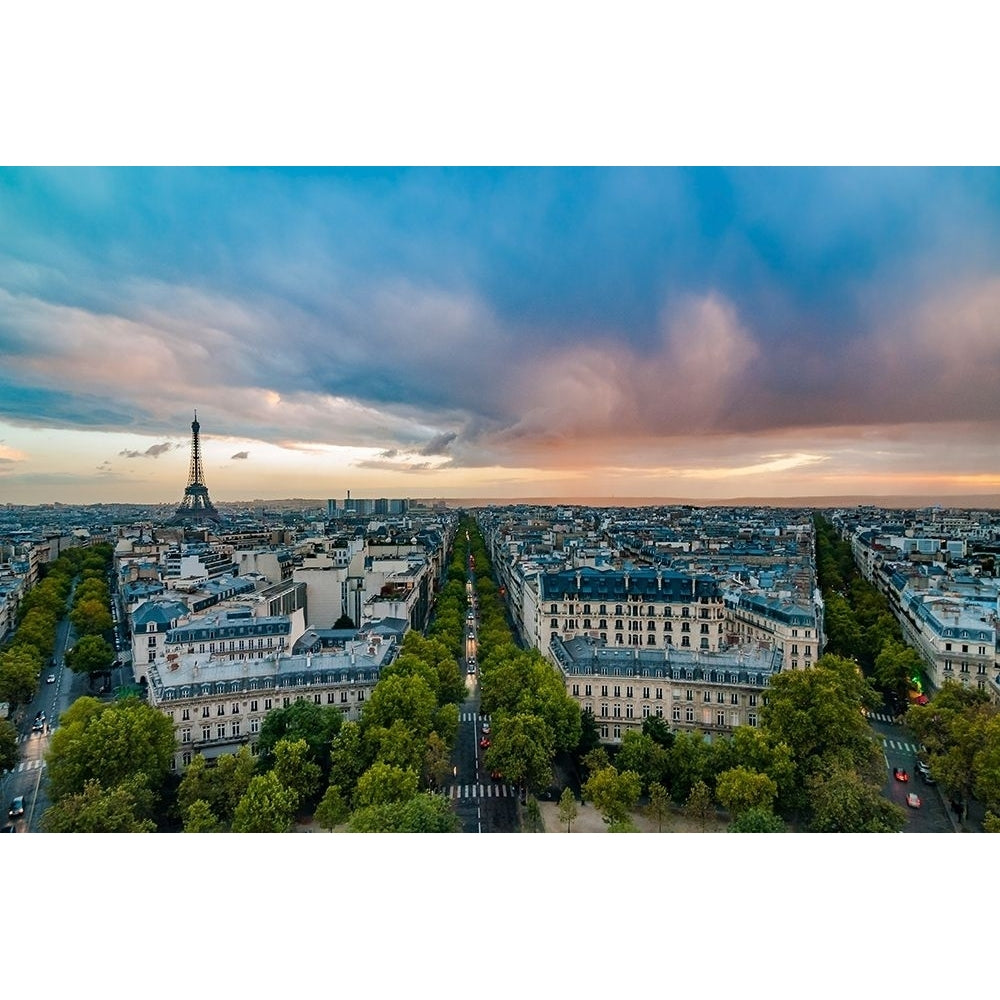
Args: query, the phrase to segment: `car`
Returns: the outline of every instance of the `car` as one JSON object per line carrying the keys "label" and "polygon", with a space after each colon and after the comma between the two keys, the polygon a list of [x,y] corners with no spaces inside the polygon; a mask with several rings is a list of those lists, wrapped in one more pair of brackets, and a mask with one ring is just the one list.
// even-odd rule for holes
{"label": "car", "polygon": [[56,674],[49,674],[46,679],[46,683],[49,684],[55,683],[56,679]]}
{"label": "car", "polygon": [[893,767],[893,773],[894,777],[897,781],[904,782],[909,782],[909,775],[907,771],[900,767]]}
{"label": "car", "polygon": [[492,781],[502,781],[503,779],[502,773],[498,770],[493,770],[490,775]]}
{"label": "car", "polygon": [[485,749],[491,745],[491,741],[487,736],[483,736],[479,743],[480,748]]}
{"label": "car", "polygon": [[490,724],[487,720],[482,723],[482,731],[484,735],[490,733]]}
{"label": "car", "polygon": [[906,797],[906,804],[912,808],[920,808],[921,804],[921,800],[917,794],[911,792]]}
{"label": "car", "polygon": [[23,796],[17,796],[12,801],[8,813],[9,818],[16,818],[21,816],[25,813],[24,804],[24,800]]}
{"label": "car", "polygon": [[468,674],[472,675],[476,673],[476,669],[475,664],[470,662],[468,665]]}
{"label": "car", "polygon": [[32,732],[36,732],[41,733],[44,729],[44,725],[45,725],[43,720],[36,719],[33,723],[32,728]]}

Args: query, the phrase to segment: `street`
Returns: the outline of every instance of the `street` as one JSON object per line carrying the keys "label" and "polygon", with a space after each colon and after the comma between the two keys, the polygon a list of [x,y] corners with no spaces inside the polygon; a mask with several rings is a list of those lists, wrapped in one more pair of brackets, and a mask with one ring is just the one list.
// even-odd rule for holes
{"label": "street", "polygon": [[[919,747],[914,736],[903,726],[897,724],[884,712],[868,713],[868,721],[882,745],[886,768],[886,778],[882,789],[884,796],[902,807],[907,812],[907,820],[902,832],[954,832],[955,828],[938,784],[927,784],[921,777],[916,768]],[[894,779],[892,770],[897,767],[904,768],[910,780],[903,782]],[[918,809],[907,806],[906,799],[908,793],[915,793],[922,803]]]}

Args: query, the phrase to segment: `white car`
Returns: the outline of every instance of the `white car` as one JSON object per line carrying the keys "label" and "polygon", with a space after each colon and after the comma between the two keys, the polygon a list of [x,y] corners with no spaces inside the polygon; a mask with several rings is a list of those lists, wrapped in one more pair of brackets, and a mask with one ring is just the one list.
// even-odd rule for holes
{"label": "white car", "polygon": [[49,684],[55,683],[56,679],[56,674],[49,674],[46,679],[46,683]]}

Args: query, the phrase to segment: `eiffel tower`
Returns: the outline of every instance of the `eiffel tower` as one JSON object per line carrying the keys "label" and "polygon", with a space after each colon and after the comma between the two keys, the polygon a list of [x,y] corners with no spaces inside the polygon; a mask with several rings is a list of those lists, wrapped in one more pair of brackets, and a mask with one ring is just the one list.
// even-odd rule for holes
{"label": "eiffel tower", "polygon": [[170,522],[172,524],[183,524],[210,520],[216,522],[220,521],[220,516],[211,501],[204,480],[199,440],[200,425],[197,419],[197,410],[192,425],[192,448],[188,482],[183,498]]}

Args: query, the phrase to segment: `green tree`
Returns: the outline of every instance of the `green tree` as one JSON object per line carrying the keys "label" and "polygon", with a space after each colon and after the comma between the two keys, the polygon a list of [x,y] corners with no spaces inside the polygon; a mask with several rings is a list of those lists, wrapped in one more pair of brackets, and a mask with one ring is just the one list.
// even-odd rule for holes
{"label": "green tree", "polygon": [[339,708],[318,705],[308,699],[295,700],[286,708],[274,709],[267,714],[262,722],[257,743],[257,752],[265,769],[272,767],[274,746],[282,739],[305,741],[309,750],[310,759],[319,765],[323,774],[327,775],[329,770],[331,744],[343,725],[343,716]]}
{"label": "green tree", "polygon": [[286,738],[278,741],[274,747],[274,763],[273,772],[285,788],[295,792],[297,809],[311,800],[319,785],[321,778],[321,768],[310,759],[310,751],[304,738],[293,741]]}
{"label": "green tree", "polygon": [[713,814],[711,793],[706,783],[699,779],[691,788],[684,807],[687,816],[698,823],[702,832],[706,831],[709,818]]}
{"label": "green tree", "polygon": [[434,715],[437,708],[436,695],[422,676],[390,676],[377,683],[363,711],[361,724],[363,729],[373,726],[381,726],[388,728],[397,720],[403,720],[412,731],[425,738],[434,727]]}
{"label": "green tree", "polygon": [[202,799],[197,799],[189,805],[184,814],[184,823],[183,830],[187,833],[207,833],[218,832],[220,828],[219,820],[213,812],[208,802]]}
{"label": "green tree", "polygon": [[87,674],[92,678],[98,674],[106,673],[110,669],[115,656],[115,651],[100,634],[86,634],[81,637],[73,648],[71,652],[66,655],[66,663],[74,673]]}
{"label": "green tree", "polygon": [[670,801],[668,793],[662,784],[655,782],[649,786],[649,803],[647,807],[647,813],[657,824],[657,832],[662,832],[664,820],[670,816]]}
{"label": "green tree", "polygon": [[353,802],[356,808],[405,801],[413,797],[418,791],[418,777],[414,771],[376,761],[358,780]]}
{"label": "green tree", "polygon": [[578,809],[576,800],[571,789],[568,786],[563,789],[559,800],[558,813],[558,817],[561,824],[565,823],[567,833],[571,833],[572,825],[578,815]]}
{"label": "green tree", "polygon": [[423,773],[425,783],[433,789],[440,788],[452,773],[452,767],[449,748],[436,732],[432,732],[428,737],[424,754]]}
{"label": "green tree", "polygon": [[648,734],[634,730],[627,730],[622,739],[622,743],[614,764],[619,771],[630,770],[639,774],[644,792],[653,783],[665,781],[669,772],[669,753]]}
{"label": "green tree", "polygon": [[612,766],[591,774],[584,786],[585,796],[600,812],[605,822],[610,825],[627,819],[630,810],[634,808],[641,793],[641,780],[635,772],[627,771],[620,773]]}
{"label": "green tree", "polygon": [[675,802],[682,803],[686,801],[692,788],[700,781],[704,782],[710,777],[712,753],[711,746],[700,731],[678,733],[671,748],[668,752],[668,767],[667,772],[670,791]]}
{"label": "green tree", "polygon": [[333,625],[333,629],[354,629],[356,626],[351,616],[345,614],[340,616]]}
{"label": "green tree", "polygon": [[606,748],[602,746],[597,746],[586,754],[582,759],[581,763],[588,775],[604,769],[610,766],[610,760]]}
{"label": "green tree", "polygon": [[0,771],[13,769],[19,759],[19,740],[17,731],[13,725],[5,719],[0,719]]}
{"label": "green tree", "polygon": [[81,636],[96,635],[110,631],[113,626],[112,618],[106,604],[99,600],[86,599],[76,602],[69,616],[72,623]]}
{"label": "green tree", "polygon": [[911,685],[911,678],[920,674],[922,667],[922,661],[916,650],[902,642],[890,638],[884,641],[874,660],[874,679],[881,688],[894,694],[904,700]]}
{"label": "green tree", "polygon": [[777,793],[777,785],[769,776],[737,766],[717,776],[715,797],[734,819],[750,809],[762,809],[770,812]]}
{"label": "green tree", "polygon": [[83,791],[85,783],[91,779],[97,780],[103,788],[110,789],[137,775],[145,776],[150,789],[159,789],[170,769],[175,749],[173,725],[167,716],[138,699],[127,699],[102,706],[102,711],[84,716],[84,720],[60,725],[52,735],[47,758],[50,799],[56,802],[66,796]]}
{"label": "green tree", "polygon": [[661,716],[650,715],[643,719],[642,733],[652,738],[654,742],[664,749],[669,750],[673,744],[675,735]]}
{"label": "green tree", "polygon": [[525,831],[531,833],[536,833],[543,832],[543,822],[539,805],[537,799],[533,796],[528,796],[526,802],[524,816],[524,823]]}
{"label": "green tree", "polygon": [[461,827],[459,819],[451,810],[448,801],[441,796],[428,793],[418,793],[408,800],[367,806],[352,812],[349,821],[350,832],[373,833],[383,832],[408,833],[457,832]]}
{"label": "green tree", "polygon": [[285,787],[273,770],[252,779],[245,794],[241,799],[235,811],[232,827],[233,832],[278,833],[289,831],[297,805],[297,795],[293,790]]}
{"label": "green tree", "polygon": [[34,698],[38,688],[38,679],[41,661],[37,651],[34,647],[21,645],[12,647],[0,653],[0,701],[7,701],[13,707],[28,703]]}
{"label": "green tree", "polygon": [[360,776],[370,765],[373,761],[369,746],[362,735],[360,725],[355,722],[346,722],[331,744],[329,782],[338,786],[346,796],[351,796]]}
{"label": "green tree", "polygon": [[42,830],[53,833],[127,833],[156,831],[155,823],[144,814],[149,808],[141,801],[149,795],[142,779],[134,777],[110,789],[104,789],[98,780],[85,781],[80,791],[67,795],[46,809],[41,818]]}
{"label": "green tree", "polygon": [[536,716],[519,714],[500,718],[493,723],[490,746],[484,754],[484,763],[492,771],[500,771],[507,780],[527,790],[537,789],[545,786],[551,781],[554,752],[554,737],[544,721]]}
{"label": "green tree", "polygon": [[743,812],[731,822],[727,828],[728,832],[745,833],[777,833],[786,832],[786,825],[781,819],[769,810],[761,807],[751,807]]}
{"label": "green tree", "polygon": [[855,771],[846,767],[833,766],[825,772],[811,776],[808,781],[812,817],[809,828],[815,832],[874,833],[899,831],[904,824],[905,815],[900,807],[882,797],[879,788],[866,781]]}
{"label": "green tree", "polygon": [[334,828],[347,820],[349,812],[348,805],[343,796],[339,787],[331,784],[326,790],[315,811],[314,819],[322,828],[332,832]]}

